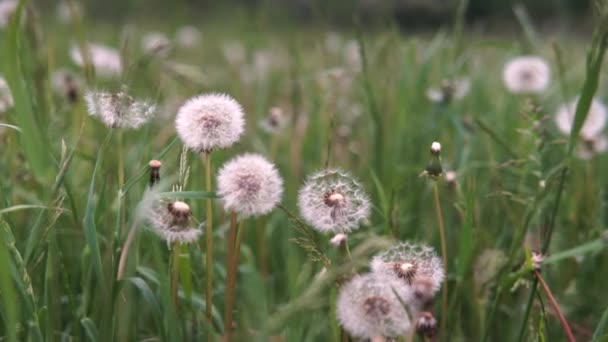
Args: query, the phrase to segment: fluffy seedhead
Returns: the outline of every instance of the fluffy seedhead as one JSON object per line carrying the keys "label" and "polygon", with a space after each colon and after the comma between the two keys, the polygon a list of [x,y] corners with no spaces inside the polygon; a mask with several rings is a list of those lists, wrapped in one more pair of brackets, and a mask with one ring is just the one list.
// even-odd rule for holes
{"label": "fluffy seedhead", "polygon": [[136,129],[146,123],[154,116],[156,109],[155,104],[147,101],[134,99],[124,91],[113,93],[93,91],[87,91],[85,94],[85,100],[89,114],[99,119],[107,126],[113,128],[119,128]]}
{"label": "fluffy seedhead", "polygon": [[270,111],[268,116],[259,122],[259,127],[264,131],[270,134],[277,134],[283,131],[287,126],[289,122],[289,116],[284,113],[280,107],[271,107]]}
{"label": "fluffy seedhead", "polygon": [[244,130],[244,113],[240,104],[230,96],[225,94],[206,94],[189,99],[178,111],[176,119],[176,130],[183,143],[189,148],[198,152],[209,152],[215,149],[227,148],[237,142]]}
{"label": "fluffy seedhead", "polygon": [[344,285],[340,291],[336,304],[337,317],[342,327],[352,336],[362,338],[372,338],[379,336],[394,338],[402,336],[409,330],[411,325],[409,315],[402,303],[405,299],[401,296],[400,292],[393,287],[394,282],[378,274],[358,275]]}
{"label": "fluffy seedhead", "polygon": [[82,80],[76,74],[71,71],[67,69],[59,69],[52,73],[51,81],[52,87],[55,93],[61,97],[66,99],[68,102],[73,103],[77,102],[82,92]]}
{"label": "fluffy seedhead", "polygon": [[151,230],[162,239],[166,241],[169,245],[175,243],[188,244],[197,241],[201,233],[199,229],[195,228],[190,225],[191,219],[191,212],[190,208],[185,202],[179,201],[173,201],[166,203],[160,201],[156,201],[148,214]]}
{"label": "fluffy seedhead", "polygon": [[403,242],[374,257],[371,263],[371,271],[392,277],[404,284],[413,287],[418,285],[428,287],[431,294],[434,295],[440,288],[445,276],[445,271],[441,260],[437,255],[433,248],[422,244],[416,244],[408,242]]}
{"label": "fluffy seedhead", "polygon": [[142,37],[141,43],[141,47],[144,53],[152,55],[162,56],[166,56],[170,50],[171,46],[171,42],[165,34],[161,32],[149,32]]}
{"label": "fluffy seedhead", "polygon": [[339,233],[348,232],[358,228],[362,222],[368,218],[370,213],[370,202],[360,183],[348,174],[338,169],[328,169],[316,173],[309,177],[299,192],[298,201],[300,212],[305,221],[318,231]]}
{"label": "fluffy seedhead", "polygon": [[[110,47],[95,43],[90,43],[86,45],[91,63],[97,75],[108,78],[114,77],[120,75],[123,69],[122,61],[118,50]],[[73,46],[70,50],[70,55],[74,63],[83,68],[85,62],[80,49],[78,46]]]}
{"label": "fluffy seedhead", "polygon": [[186,48],[193,48],[199,45],[201,41],[201,33],[196,27],[192,26],[183,26],[176,31],[175,38],[179,46]]}
{"label": "fluffy seedhead", "polygon": [[218,174],[218,194],[221,198],[226,211],[239,213],[242,217],[258,216],[269,213],[280,201],[283,193],[283,181],[274,165],[262,156],[254,154],[246,154],[237,157],[226,163],[220,170]]}
{"label": "fluffy seedhead", "polygon": [[428,89],[426,93],[427,98],[431,101],[435,103],[442,104],[447,104],[455,100],[460,100],[465,97],[468,93],[470,89],[470,79],[462,78],[464,79],[444,80],[442,81],[439,86]]}
{"label": "fluffy seedhead", "polygon": [[[608,118],[608,109],[599,99],[593,99],[589,111],[581,129],[580,134],[581,142],[578,146],[576,154],[580,159],[589,159],[598,154],[608,150],[608,139],[602,133],[606,125]],[[569,135],[572,129],[578,99],[577,99],[566,105],[562,105],[557,111],[554,117],[557,128],[563,135]]]}
{"label": "fluffy seedhead", "polygon": [[0,76],[0,114],[2,114],[6,112],[14,106],[14,101],[9,87],[6,81],[3,77]]}
{"label": "fluffy seedhead", "polygon": [[543,92],[548,86],[550,82],[551,72],[548,63],[540,57],[534,56],[522,56],[514,58],[507,63],[503,70],[503,80],[506,87],[510,92],[517,94],[530,94]]}

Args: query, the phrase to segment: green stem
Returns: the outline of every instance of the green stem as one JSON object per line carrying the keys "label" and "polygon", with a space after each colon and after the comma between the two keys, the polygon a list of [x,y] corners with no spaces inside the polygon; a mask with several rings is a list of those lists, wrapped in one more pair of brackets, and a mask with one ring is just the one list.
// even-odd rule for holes
{"label": "green stem", "polygon": [[[206,240],[206,281],[205,292],[206,310],[205,310],[207,322],[209,323],[209,329],[207,329],[207,341],[211,341],[212,314],[213,302],[212,294],[213,280],[213,216],[212,199],[210,198],[206,200],[206,234],[205,232]],[[205,187],[206,191],[212,191],[212,184],[211,179],[212,175],[211,160],[211,152],[204,152],[205,166]]]}
{"label": "green stem", "polygon": [[178,298],[179,276],[179,259],[181,252],[181,244],[178,242],[173,244],[172,250],[171,263],[171,294],[172,302],[174,307],[175,313],[177,313],[178,305]]}
{"label": "green stem", "polygon": [[237,229],[237,214],[232,212],[229,232],[228,245],[227,272],[227,279],[225,303],[224,323],[225,327],[225,341],[230,342],[232,339],[233,305],[234,307],[234,292],[236,284],[236,276],[242,236],[242,231],[243,221],[240,222]]}
{"label": "green stem", "polygon": [[439,198],[439,193],[437,181],[434,181],[433,186],[435,207],[437,219],[439,224],[439,229],[441,246],[442,258],[445,270],[446,275],[446,279],[443,286],[442,293],[442,310],[440,328],[440,333],[441,339],[445,339],[446,320],[448,301],[448,281],[447,277],[448,271],[448,265],[447,252],[445,232],[441,206]]}

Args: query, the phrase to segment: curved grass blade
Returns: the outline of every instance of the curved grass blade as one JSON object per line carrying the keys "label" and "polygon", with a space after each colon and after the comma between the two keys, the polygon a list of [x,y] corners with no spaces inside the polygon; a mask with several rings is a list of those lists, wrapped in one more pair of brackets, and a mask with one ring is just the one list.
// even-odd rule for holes
{"label": "curved grass blade", "polygon": [[91,341],[100,341],[99,333],[94,323],[90,318],[86,317],[80,320],[81,324],[84,328],[88,338]]}

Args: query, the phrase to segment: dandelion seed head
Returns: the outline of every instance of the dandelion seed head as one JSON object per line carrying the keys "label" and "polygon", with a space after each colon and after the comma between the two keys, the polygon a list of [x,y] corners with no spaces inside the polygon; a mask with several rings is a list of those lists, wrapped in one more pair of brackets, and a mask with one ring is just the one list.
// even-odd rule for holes
{"label": "dandelion seed head", "polygon": [[201,234],[201,230],[190,225],[191,211],[189,206],[185,202],[179,201],[173,201],[166,203],[156,200],[150,209],[147,215],[151,230],[162,239],[166,241],[169,245],[175,243],[188,244],[197,241]]}
{"label": "dandelion seed head", "polygon": [[246,58],[246,50],[244,46],[241,42],[235,41],[225,43],[222,47],[222,52],[226,61],[230,64],[234,66],[241,65],[245,62]]}
{"label": "dandelion seed head", "polygon": [[530,94],[543,92],[548,86],[550,82],[551,73],[549,65],[543,58],[536,56],[522,56],[514,58],[507,62],[503,70],[503,80],[506,87],[509,91],[515,94]]}
{"label": "dandelion seed head", "polygon": [[371,270],[389,276],[393,277],[408,285],[414,284],[417,279],[425,279],[429,281],[430,287],[433,294],[439,290],[445,277],[445,271],[441,260],[437,255],[433,248],[423,244],[416,244],[408,242],[403,242],[374,257],[371,262]]}
{"label": "dandelion seed head", "polygon": [[87,91],[85,94],[85,101],[89,115],[96,117],[102,121],[107,127],[118,128],[137,129],[150,120],[155,114],[156,108],[155,104],[147,101],[134,99],[124,91],[116,93],[93,91]]}
{"label": "dandelion seed head", "polygon": [[57,95],[66,99],[72,103],[77,102],[81,95],[82,89],[82,80],[73,72],[67,69],[59,69],[54,71],[51,77],[51,84],[54,91]]}
{"label": "dandelion seed head", "polygon": [[443,80],[438,87],[429,88],[426,93],[427,98],[431,101],[437,103],[446,104],[454,100],[460,100],[464,98],[469,92],[470,88],[470,80],[465,78],[460,79],[448,80]]}
{"label": "dandelion seed head", "polygon": [[411,327],[409,316],[402,303],[404,299],[396,288],[397,284],[389,279],[377,274],[367,274],[356,276],[342,287],[338,296],[336,307],[337,317],[342,327],[352,336],[362,338],[373,338],[377,336],[382,336],[391,338],[404,335]]}
{"label": "dandelion seed head", "polygon": [[240,104],[230,96],[223,94],[205,94],[189,99],[178,111],[175,123],[177,132],[183,143],[189,148],[198,152],[202,152],[229,147],[238,141],[244,130],[244,115],[243,110]]}
{"label": "dandelion seed head", "polygon": [[161,32],[149,32],[142,37],[141,44],[141,48],[145,53],[152,54],[163,57],[167,55],[171,47],[171,42],[169,38],[165,34]]}
{"label": "dandelion seed head", "polygon": [[14,106],[14,102],[10,88],[9,88],[8,84],[4,78],[0,76],[0,114],[2,114],[6,112]]}
{"label": "dandelion seed head", "polygon": [[326,169],[318,172],[309,177],[299,192],[298,201],[299,210],[305,221],[320,232],[328,232],[343,233],[358,229],[361,223],[369,217],[370,211],[370,202],[360,183],[343,171],[338,169]]}
{"label": "dandelion seed head", "polygon": [[220,170],[217,177],[218,187],[218,194],[221,198],[226,211],[239,213],[244,218],[253,216],[257,216],[269,213],[280,201],[283,193],[283,181],[274,165],[262,156],[254,154],[245,154],[228,161]]}
{"label": "dandelion seed head", "polygon": [[[120,75],[123,69],[121,58],[118,50],[107,46],[95,43],[88,43],[86,47],[92,65],[95,70],[96,74],[106,78],[111,78]],[[74,45],[70,50],[70,57],[75,64],[80,67],[84,67],[84,59],[78,46]]]}
{"label": "dandelion seed head", "polygon": [[[593,99],[586,118],[581,129],[580,136],[584,139],[592,140],[599,135],[605,127],[608,115],[608,110],[604,103],[597,99]],[[573,125],[576,108],[578,102],[578,98],[566,105],[562,105],[555,114],[555,120],[558,130],[566,135],[570,134]]]}
{"label": "dandelion seed head", "polygon": [[9,23],[12,17],[16,11],[18,5],[18,1],[14,0],[2,0],[4,1],[0,1],[0,28],[5,28]]}
{"label": "dandelion seed head", "polygon": [[176,40],[179,45],[186,48],[191,48],[195,47],[199,45],[201,40],[201,33],[196,27],[192,26],[183,26],[177,30],[176,35]]}

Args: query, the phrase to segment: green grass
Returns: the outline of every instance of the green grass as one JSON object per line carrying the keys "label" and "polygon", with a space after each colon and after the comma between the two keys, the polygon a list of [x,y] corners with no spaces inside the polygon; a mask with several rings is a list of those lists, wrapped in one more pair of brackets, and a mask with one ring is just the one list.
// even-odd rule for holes
{"label": "green grass", "polygon": [[[177,17],[135,25],[126,39],[122,27],[98,23],[89,18],[72,26],[63,26],[38,10],[19,26],[16,21],[0,33],[0,71],[11,87],[16,106],[0,119],[0,337],[9,340],[203,340],[210,329],[218,340],[224,330],[223,324],[229,215],[214,201],[214,260],[213,321],[208,323],[205,318],[205,239],[182,250],[179,260],[180,287],[178,310],[173,309],[170,285],[170,249],[146,229],[138,208],[148,186],[147,164],[150,159],[163,160],[161,196],[183,198],[190,204],[197,224],[205,221],[205,200],[216,196],[204,189],[204,164],[196,153],[181,154],[173,123],[178,104],[200,92],[226,92],[242,103],[247,115],[246,133],[237,146],[212,154],[215,172],[225,160],[249,150],[272,158],[286,182],[282,207],[262,218],[245,221],[235,301],[236,340],[269,340],[270,336],[281,336],[284,341],[339,340],[340,332],[334,315],[335,283],[354,269],[365,273],[370,257],[398,240],[423,241],[441,250],[431,184],[419,176],[428,163],[431,142],[441,141],[443,169],[458,171],[458,188],[439,180],[440,196],[447,236],[449,304],[446,317],[440,316],[441,298],[435,300],[435,315],[447,325],[447,340],[464,341],[566,340],[558,320],[526,265],[525,241],[534,233],[548,254],[542,274],[579,340],[605,341],[608,310],[607,290],[608,157],[605,153],[587,161],[573,157],[578,134],[593,95],[607,101],[601,63],[607,42],[605,22],[598,24],[594,38],[539,34],[528,17],[517,14],[524,29],[520,37],[470,34],[459,20],[453,29],[412,36],[393,28],[339,33],[342,39],[360,43],[354,54],[364,63],[348,84],[324,86],[317,80],[331,69],[345,66],[344,48],[336,53],[324,48],[325,29],[295,24],[274,30],[255,23],[234,20],[234,26],[213,21],[202,25],[203,43],[196,49],[175,48],[165,60],[142,55],[138,39],[150,28],[172,34],[181,22]],[[327,164],[345,169],[361,179],[375,206],[369,223],[349,236],[353,260],[349,263],[329,245],[328,239],[300,222],[296,205],[297,191],[307,175]],[[124,82],[136,95],[155,99],[161,108],[156,119],[137,131],[125,131],[120,144],[118,134],[87,115],[83,102],[71,105],[51,91],[49,74],[62,66],[77,70],[90,88],[118,89]],[[547,58],[552,68],[552,84],[545,94],[531,98],[509,94],[502,84],[502,66],[510,57],[529,52]],[[121,48],[129,62],[129,73],[121,80],[103,80],[76,68],[69,59],[68,47],[79,41],[99,41]],[[247,51],[246,67],[254,64],[256,52],[269,51],[275,59],[259,81],[246,82],[243,65],[230,65],[222,55],[222,47],[229,41],[239,41]],[[472,90],[463,100],[444,106],[433,105],[425,96],[426,89],[446,77],[469,76]],[[570,137],[560,136],[551,117],[559,105],[580,95],[575,130]],[[280,135],[272,138],[257,127],[274,105],[291,114],[291,125]],[[125,279],[116,281],[119,256],[130,229],[139,229],[129,254]],[[480,269],[479,260],[486,250],[502,250],[507,263]],[[125,168],[124,187],[119,184],[119,158],[121,145]],[[193,71],[180,72],[168,62],[187,64]],[[169,192],[176,181],[185,186],[177,193]],[[475,281],[490,273],[487,284]],[[317,276],[325,266],[327,277]]]}

